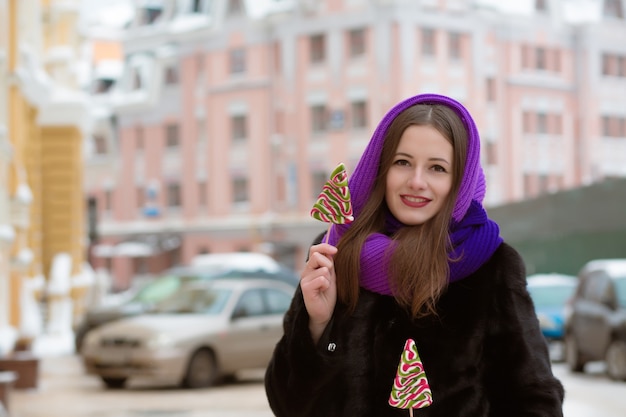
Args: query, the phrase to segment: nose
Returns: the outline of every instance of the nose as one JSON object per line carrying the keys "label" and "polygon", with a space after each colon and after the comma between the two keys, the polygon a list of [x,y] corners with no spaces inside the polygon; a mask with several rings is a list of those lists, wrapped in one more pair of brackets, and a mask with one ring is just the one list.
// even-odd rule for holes
{"label": "nose", "polygon": [[416,168],[412,173],[412,174],[409,178],[409,184],[410,188],[415,189],[422,189],[426,188],[426,177],[424,173],[421,169]]}

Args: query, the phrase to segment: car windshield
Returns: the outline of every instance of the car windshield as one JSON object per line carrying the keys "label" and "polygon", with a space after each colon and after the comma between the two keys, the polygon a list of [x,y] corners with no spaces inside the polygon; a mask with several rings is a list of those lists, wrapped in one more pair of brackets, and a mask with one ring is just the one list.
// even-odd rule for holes
{"label": "car windshield", "polygon": [[538,286],[528,287],[529,291],[534,303],[538,307],[560,307],[564,306],[567,300],[572,296],[575,286],[567,286]]}
{"label": "car windshield", "polygon": [[626,308],[626,276],[621,276],[623,277],[619,277],[615,280],[615,284],[618,302],[619,306]]}
{"label": "car windshield", "polygon": [[199,313],[207,315],[218,315],[223,311],[232,292],[231,290],[225,289],[193,288],[186,288],[172,294],[171,296],[157,305],[154,311],[156,313],[179,314]]}
{"label": "car windshield", "polygon": [[166,275],[155,280],[142,287],[137,294],[130,301],[142,303],[153,303],[158,302],[168,297],[176,291],[178,290],[181,284],[181,278],[175,275]]}

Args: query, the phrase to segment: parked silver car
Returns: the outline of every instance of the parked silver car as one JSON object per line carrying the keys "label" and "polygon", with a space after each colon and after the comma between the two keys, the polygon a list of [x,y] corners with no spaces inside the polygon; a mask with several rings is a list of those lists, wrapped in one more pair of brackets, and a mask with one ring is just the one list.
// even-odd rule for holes
{"label": "parked silver car", "polygon": [[267,255],[261,253],[247,252],[229,252],[198,255],[192,259],[190,266],[171,268],[155,279],[144,284],[134,296],[118,304],[89,308],[74,329],[76,351],[80,352],[86,334],[93,329],[108,322],[127,317],[134,316],[150,312],[154,305],[174,293],[185,282],[196,280],[208,280],[222,278],[242,278],[273,279],[286,282],[295,286],[299,284],[299,276],[295,271],[280,264]]}
{"label": "parked silver car", "polygon": [[188,388],[209,387],[222,377],[231,376],[241,370],[267,367],[275,345],[282,335],[282,321],[295,291],[295,286],[275,280],[245,279],[229,279],[190,282],[169,298],[158,305],[154,313],[127,318],[109,323],[95,329],[87,334],[81,354],[86,371],[101,378],[108,388],[123,388],[129,378],[139,377],[158,382],[181,385]]}

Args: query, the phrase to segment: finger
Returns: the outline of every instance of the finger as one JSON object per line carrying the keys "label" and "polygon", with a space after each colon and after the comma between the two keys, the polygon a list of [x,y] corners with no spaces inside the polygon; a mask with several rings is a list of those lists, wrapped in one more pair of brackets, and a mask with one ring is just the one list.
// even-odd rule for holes
{"label": "finger", "polygon": [[309,257],[311,257],[313,253],[320,253],[327,257],[332,258],[337,252],[337,248],[329,244],[324,243],[312,246],[309,250]]}
{"label": "finger", "polygon": [[331,284],[330,278],[325,275],[318,275],[316,276],[312,276],[308,279],[303,279],[301,283],[301,287],[304,293],[309,293],[307,292],[315,293],[322,292],[330,288]]}
{"label": "finger", "polygon": [[324,268],[328,268],[329,270],[334,268],[334,261],[326,256],[320,253],[313,253],[308,265],[314,269]]}

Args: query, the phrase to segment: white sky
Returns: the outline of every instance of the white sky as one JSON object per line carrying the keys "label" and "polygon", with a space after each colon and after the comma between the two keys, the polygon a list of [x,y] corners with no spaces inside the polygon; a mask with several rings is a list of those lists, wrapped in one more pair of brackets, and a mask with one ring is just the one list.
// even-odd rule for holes
{"label": "white sky", "polygon": [[[133,0],[82,0],[81,7],[81,12],[83,17],[82,21],[87,24],[100,23],[106,26],[119,27],[121,22],[126,22],[133,12],[132,7]],[[588,20],[596,18],[599,14],[600,9],[599,0],[556,0],[565,6],[564,13],[567,20],[574,21]],[[474,0],[478,3],[491,6],[504,12],[511,13],[530,14],[534,6],[534,0]],[[267,0],[254,0],[250,3],[255,6],[263,3]]]}
{"label": "white sky", "polygon": [[511,13],[515,13],[528,14],[532,11],[533,5],[533,0],[477,0],[476,2],[481,4],[488,5],[505,12]]}

